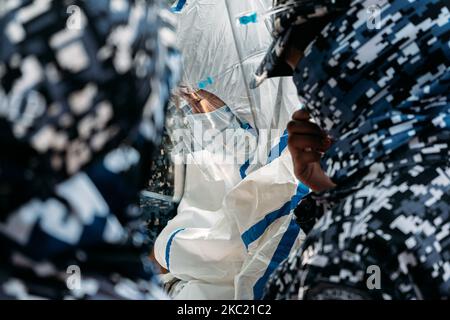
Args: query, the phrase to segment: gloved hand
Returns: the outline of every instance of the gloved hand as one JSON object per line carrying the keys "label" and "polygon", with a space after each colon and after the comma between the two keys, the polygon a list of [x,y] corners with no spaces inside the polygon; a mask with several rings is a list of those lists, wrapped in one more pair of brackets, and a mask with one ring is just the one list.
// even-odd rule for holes
{"label": "gloved hand", "polygon": [[335,185],[329,177],[325,173],[321,167],[320,160],[325,152],[332,146],[332,139],[316,124],[310,121],[310,116],[308,112],[304,110],[298,110],[293,114],[292,119],[288,124],[287,128],[288,132],[288,146],[294,162],[294,171],[297,178],[314,191],[319,192],[327,190],[335,187]]}

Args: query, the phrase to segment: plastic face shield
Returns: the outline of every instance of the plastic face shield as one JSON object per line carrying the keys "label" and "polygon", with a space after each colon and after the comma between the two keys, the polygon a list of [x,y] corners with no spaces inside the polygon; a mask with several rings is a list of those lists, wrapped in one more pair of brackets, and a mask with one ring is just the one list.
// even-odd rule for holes
{"label": "plastic face shield", "polygon": [[[187,148],[190,161],[198,164],[199,150],[215,150],[211,152],[202,152],[206,156],[214,155],[214,163],[242,167],[252,157],[258,145],[271,139],[265,136],[279,117],[273,115],[279,102],[277,96],[280,92],[278,85],[270,84],[257,90],[249,89],[254,74],[272,40],[270,30],[271,23],[266,14],[272,4],[272,0],[243,1],[239,0],[218,1],[214,0],[192,0],[190,1],[176,1],[173,6],[177,19],[177,44],[182,52],[183,60],[183,75],[181,91],[176,98],[179,104],[173,104],[181,113],[184,123],[177,125],[193,131],[194,136],[186,139],[185,145],[195,148]],[[222,131],[220,135],[210,131],[210,129]],[[213,174],[212,180],[220,179],[217,175]],[[203,138],[199,134],[201,126],[203,130]],[[207,175],[213,168],[205,169]],[[261,129],[265,130],[260,138]],[[214,168],[215,172],[222,168]],[[238,150],[232,151],[238,145]],[[220,137],[224,140],[221,144]],[[224,172],[225,178],[228,172]],[[236,131],[233,135],[232,130]]]}
{"label": "plastic face shield", "polygon": [[[296,89],[291,79],[270,79],[256,89],[250,89],[255,73],[272,42],[271,28],[273,15],[272,0],[257,0],[253,1],[231,0],[218,1],[214,0],[191,0],[189,1],[176,1],[173,7],[177,18],[177,44],[182,53],[183,65],[182,86],[192,94],[194,99],[206,92],[220,99],[231,111],[245,128],[249,129],[257,146],[256,159],[252,161],[250,172],[266,164],[268,155],[272,147],[277,144],[284,131],[292,113],[299,105]],[[184,97],[178,97],[182,100],[179,107],[184,112],[183,105],[189,104]],[[195,118],[202,118],[196,113]],[[232,122],[229,127],[235,127]]]}
{"label": "plastic face shield", "polygon": [[220,98],[205,89],[192,89],[186,86],[181,86],[174,95],[172,104],[169,109],[167,128],[174,144],[173,157],[178,161],[182,161],[189,165],[194,165],[198,167],[207,181],[224,181],[231,185],[236,178],[236,167],[243,165],[250,157],[256,145],[255,135],[250,126],[235,115],[230,107]]}

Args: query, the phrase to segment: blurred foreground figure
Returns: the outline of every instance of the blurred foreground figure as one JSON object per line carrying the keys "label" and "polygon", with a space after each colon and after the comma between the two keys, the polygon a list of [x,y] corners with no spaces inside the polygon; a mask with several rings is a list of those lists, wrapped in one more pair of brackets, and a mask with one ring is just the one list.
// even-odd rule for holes
{"label": "blurred foreground figure", "polygon": [[[274,20],[276,40],[255,78],[255,85],[270,77],[292,75],[306,110],[295,113],[289,128],[289,148],[293,156],[297,177],[316,191],[299,206],[298,218],[304,231],[309,233],[301,250],[287,261],[273,276],[266,298],[309,299],[437,299],[450,297],[450,170],[449,162],[450,120],[450,1],[363,1],[291,0],[275,2],[277,13]],[[327,134],[336,142],[329,146]],[[325,175],[332,179],[325,183]],[[310,115],[316,124],[309,121]]]}
{"label": "blurred foreground figure", "polygon": [[137,203],[139,191],[148,183],[152,153],[159,142],[164,123],[164,112],[170,89],[178,78],[178,55],[172,46],[174,38],[170,13],[162,8],[159,1],[24,1],[1,2],[0,20],[0,178],[0,298],[27,299],[39,298],[62,299],[156,299],[165,297],[152,279],[152,271],[147,258],[149,251]]}

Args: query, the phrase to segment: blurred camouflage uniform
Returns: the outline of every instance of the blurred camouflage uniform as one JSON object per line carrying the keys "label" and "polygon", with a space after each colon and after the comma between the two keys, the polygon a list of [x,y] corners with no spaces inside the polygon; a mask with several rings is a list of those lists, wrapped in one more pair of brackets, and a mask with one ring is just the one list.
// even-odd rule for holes
{"label": "blurred camouflage uniform", "polygon": [[[0,17],[0,74],[0,287],[0,298],[104,299],[113,298],[145,299],[164,298],[153,278],[145,227],[140,218],[138,194],[148,184],[152,154],[159,144],[164,124],[164,114],[170,91],[179,77],[179,56],[174,47],[173,17],[158,0],[148,1],[109,0],[95,1],[62,1],[22,0],[1,2]],[[81,286],[72,287],[66,283],[78,267],[81,272]]]}

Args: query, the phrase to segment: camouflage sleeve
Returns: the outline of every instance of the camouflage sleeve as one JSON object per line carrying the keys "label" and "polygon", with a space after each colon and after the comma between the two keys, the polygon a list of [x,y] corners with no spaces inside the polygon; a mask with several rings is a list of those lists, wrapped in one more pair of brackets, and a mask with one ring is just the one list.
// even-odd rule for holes
{"label": "camouflage sleeve", "polygon": [[0,36],[0,132],[2,136],[0,163],[0,201],[2,216],[0,227],[0,238],[11,247],[36,259],[48,258],[79,247],[122,242],[127,223],[138,218],[137,196],[149,175],[152,153],[160,139],[164,124],[164,115],[171,88],[179,79],[179,56],[174,46],[173,18],[168,10],[163,9],[159,1],[72,1],[65,2],[16,1],[0,11],[0,28],[5,31]]}
{"label": "camouflage sleeve", "polygon": [[[171,84],[176,78],[176,57],[173,53],[174,33],[170,26],[170,14],[160,10],[160,1],[127,1],[120,5],[115,1],[96,2],[71,0],[64,4],[58,1],[51,1],[43,5],[38,1],[18,1],[4,9],[0,19],[0,24],[4,32],[0,36],[0,119],[9,127],[11,144],[6,143],[1,156],[14,162],[15,146],[20,145],[24,149],[23,166],[28,169],[20,189],[32,189],[32,194],[42,193],[44,189],[51,192],[53,186],[81,170],[88,164],[112,150],[125,140],[136,144],[158,143],[164,123],[164,111]],[[22,193],[17,190],[10,190],[10,197]]]}
{"label": "camouflage sleeve", "polygon": [[[416,275],[418,271],[414,264],[408,266],[408,272],[404,272],[401,265],[411,260],[411,253],[396,254],[397,250],[404,247],[406,239],[400,234],[393,233],[391,238],[384,239],[385,233],[377,229],[366,229],[362,226],[344,219],[334,223],[331,215],[325,214],[315,225],[308,235],[301,250],[295,253],[276,270],[270,279],[266,288],[265,299],[279,299],[346,300],[360,299],[364,300],[399,299],[407,299],[409,292],[408,287],[413,286],[412,275]],[[374,228],[378,227],[383,230],[388,230],[376,224],[372,224]],[[386,257],[393,257],[393,259],[386,260]],[[365,230],[360,233],[356,230]]]}
{"label": "camouflage sleeve", "polygon": [[[394,252],[404,239],[402,237],[392,238],[389,242],[377,233],[374,237],[354,236],[356,226],[352,226],[347,222],[329,225],[325,221],[324,226],[328,230],[322,230],[319,237],[316,233],[316,228],[310,233],[312,239],[308,240],[301,255],[297,261],[297,272],[298,286],[293,293],[295,298],[320,300],[324,299],[351,300],[355,299],[368,300],[374,299],[379,300],[403,299],[407,298],[400,290],[403,286],[412,284],[407,274],[401,271],[398,258],[386,260],[386,257],[392,256],[397,257]],[[411,273],[416,272],[410,268]]]}

